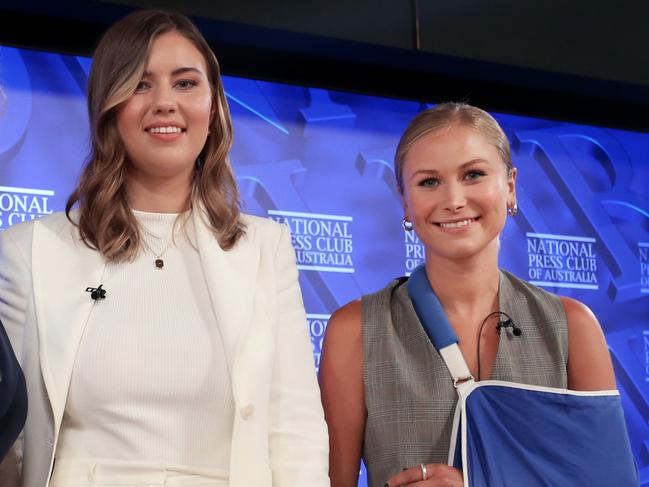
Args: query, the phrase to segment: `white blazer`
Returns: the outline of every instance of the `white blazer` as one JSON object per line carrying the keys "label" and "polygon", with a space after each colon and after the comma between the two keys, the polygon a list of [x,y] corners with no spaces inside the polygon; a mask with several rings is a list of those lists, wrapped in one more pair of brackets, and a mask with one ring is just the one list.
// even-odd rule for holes
{"label": "white blazer", "polygon": [[[242,216],[247,232],[230,251],[223,251],[197,211],[193,211],[197,244],[215,314],[215,321],[221,329],[230,370],[235,412],[231,446],[230,487],[328,487],[328,436],[315,375],[312,354],[290,236],[286,228],[269,220],[248,216]],[[86,247],[79,239],[77,230],[62,213],[58,213],[42,219],[12,227],[0,234],[0,315],[23,366],[28,386],[29,409],[24,434],[0,468],[0,486],[46,487],[49,482],[76,353],[94,302],[84,289],[100,284],[105,262],[101,254]]]}

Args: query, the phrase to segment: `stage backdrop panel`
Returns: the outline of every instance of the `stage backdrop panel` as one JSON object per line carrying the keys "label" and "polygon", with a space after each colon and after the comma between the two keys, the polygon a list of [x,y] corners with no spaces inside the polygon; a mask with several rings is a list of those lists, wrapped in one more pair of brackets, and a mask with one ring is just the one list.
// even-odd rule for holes
{"label": "stage backdrop panel", "polygon": [[[318,368],[323,334],[330,314],[339,306],[384,286],[391,279],[408,273],[424,259],[424,248],[414,235],[401,230],[402,211],[391,164],[398,137],[413,116],[430,105],[424,102],[403,101],[225,76],[227,96],[234,119],[235,141],[231,156],[246,211],[283,223],[291,230],[314,350],[314,364]],[[649,271],[649,134],[494,113],[512,142],[513,158],[518,171],[518,216],[509,219],[502,238],[501,266],[551,291],[579,299],[591,307],[600,320],[610,346],[632,444],[641,473],[642,485],[649,487]],[[0,46],[0,229],[62,210],[88,151],[88,130],[84,94],[90,59]]]}

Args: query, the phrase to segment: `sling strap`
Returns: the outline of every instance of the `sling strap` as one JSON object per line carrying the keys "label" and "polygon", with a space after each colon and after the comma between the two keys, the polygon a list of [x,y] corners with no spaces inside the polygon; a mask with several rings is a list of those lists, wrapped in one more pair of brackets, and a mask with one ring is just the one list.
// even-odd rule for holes
{"label": "sling strap", "polygon": [[455,389],[461,384],[475,381],[458,346],[459,340],[445,314],[440,302],[431,287],[426,274],[425,266],[422,264],[415,268],[407,283],[409,292],[414,308],[431,343],[442,357],[453,380]]}

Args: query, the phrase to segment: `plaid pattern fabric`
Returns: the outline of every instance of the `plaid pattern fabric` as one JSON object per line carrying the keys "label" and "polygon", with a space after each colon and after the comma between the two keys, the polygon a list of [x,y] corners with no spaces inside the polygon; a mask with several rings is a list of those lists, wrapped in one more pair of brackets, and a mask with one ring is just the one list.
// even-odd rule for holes
{"label": "plaid pattern fabric", "polygon": [[[418,319],[409,296],[405,280],[394,280],[385,288],[362,299],[365,399],[367,411],[363,452],[363,457],[368,473],[368,487],[382,487],[387,479],[405,468],[422,463],[447,463],[453,416],[457,399],[450,375],[443,360],[431,344]],[[566,368],[568,347],[566,319],[562,304],[557,296],[527,283],[502,270],[500,276],[500,310],[506,312],[523,331],[522,336],[514,337],[509,329],[501,333],[499,348],[490,378],[535,385],[565,388],[567,384]]]}

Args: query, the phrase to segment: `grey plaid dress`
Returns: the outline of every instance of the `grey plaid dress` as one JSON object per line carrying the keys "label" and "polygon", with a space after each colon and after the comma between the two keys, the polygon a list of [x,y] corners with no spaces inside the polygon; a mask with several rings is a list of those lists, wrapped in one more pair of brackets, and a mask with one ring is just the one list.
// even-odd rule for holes
{"label": "grey plaid dress", "polygon": [[[453,416],[457,398],[449,373],[441,357],[431,344],[416,315],[404,280],[395,280],[382,290],[362,298],[365,403],[367,410],[362,458],[368,470],[368,487],[383,487],[386,480],[403,469],[423,463],[447,463]],[[500,271],[500,310],[508,314],[524,333],[516,338],[508,328],[501,333],[498,351],[492,371],[491,379],[562,388],[567,387],[567,363],[568,345],[566,316],[562,304],[557,296],[519,279],[505,271]]]}

